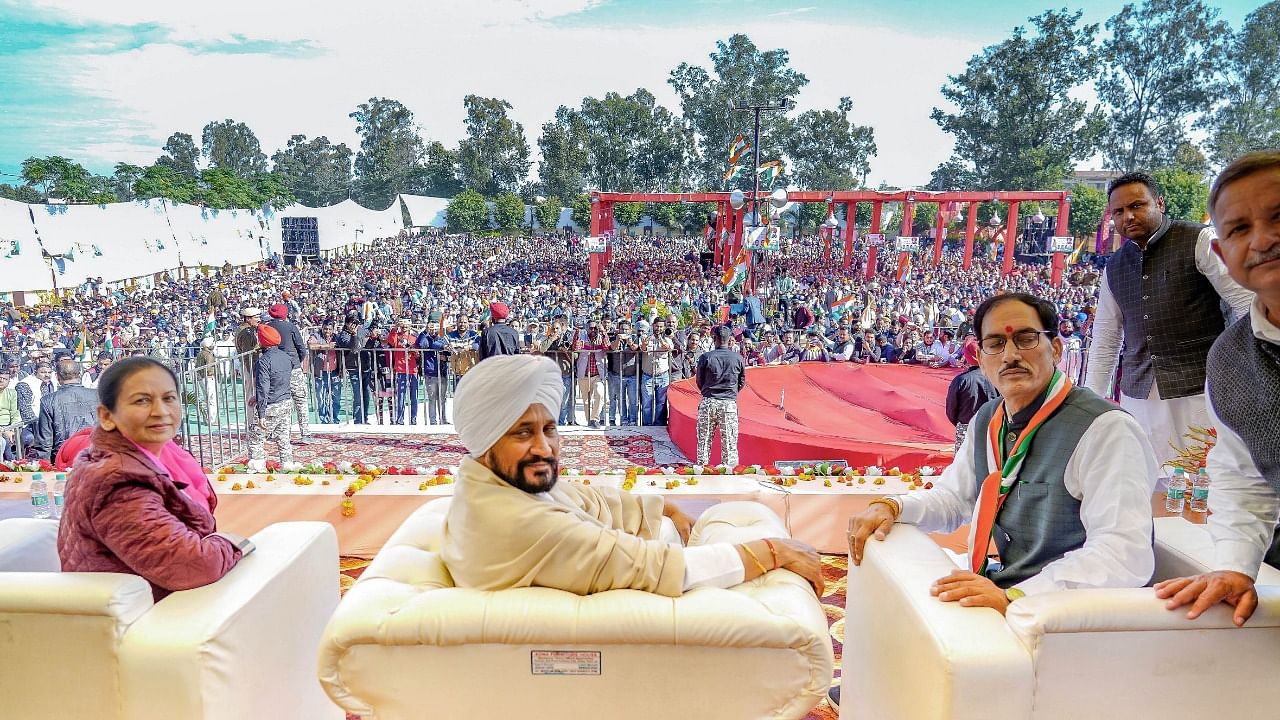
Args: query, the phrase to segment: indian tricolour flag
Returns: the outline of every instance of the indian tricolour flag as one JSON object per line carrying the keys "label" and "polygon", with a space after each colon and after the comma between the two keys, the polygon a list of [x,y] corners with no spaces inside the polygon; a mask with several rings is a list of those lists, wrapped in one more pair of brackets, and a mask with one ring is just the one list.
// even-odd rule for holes
{"label": "indian tricolour flag", "polygon": [[834,317],[838,317],[845,314],[849,314],[855,311],[857,306],[857,299],[855,295],[849,295],[837,301],[831,308],[831,312]]}
{"label": "indian tricolour flag", "polygon": [[734,264],[726,270],[722,277],[722,285],[726,288],[732,288],[744,282],[750,267],[751,253],[745,249],[739,250],[739,252]]}
{"label": "indian tricolour flag", "polygon": [[732,165],[737,163],[751,146],[749,142],[744,138],[742,134],[738,134],[730,144],[728,152],[728,162]]}

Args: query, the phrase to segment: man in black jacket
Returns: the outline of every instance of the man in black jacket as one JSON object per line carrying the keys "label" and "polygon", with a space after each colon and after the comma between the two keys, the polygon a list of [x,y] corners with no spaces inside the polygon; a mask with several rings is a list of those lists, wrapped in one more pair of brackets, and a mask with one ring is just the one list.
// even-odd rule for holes
{"label": "man in black jacket", "polygon": [[712,338],[714,349],[702,355],[698,360],[695,376],[695,381],[702,395],[698,410],[697,432],[698,438],[697,460],[699,465],[707,465],[709,461],[712,433],[718,425],[720,433],[723,464],[731,468],[738,464],[737,440],[738,432],[738,410],[735,399],[745,384],[745,367],[741,355],[728,347],[733,335],[729,327],[719,326],[713,330]]}
{"label": "man in black jacket", "polygon": [[297,416],[300,433],[299,444],[308,444],[311,439],[308,428],[308,419],[309,411],[307,395],[307,379],[304,366],[307,350],[305,342],[297,326],[288,319],[288,306],[282,302],[269,306],[268,313],[272,319],[265,324],[277,330],[281,338],[280,349],[290,360],[292,367],[290,378],[290,394],[293,406]]}
{"label": "man in black jacket", "polygon": [[289,388],[292,366],[289,358],[279,349],[281,335],[269,325],[259,325],[256,333],[261,351],[257,360],[255,376],[255,399],[258,405],[258,421],[249,425],[249,455],[251,463],[260,464],[265,461],[265,439],[275,439],[279,447],[281,461],[287,463],[293,460],[290,438],[290,421],[292,413]]}
{"label": "man in black jacket", "polygon": [[82,369],[79,363],[70,359],[62,359],[57,365],[58,389],[50,395],[42,398],[38,424],[36,429],[34,447],[38,457],[52,461],[62,444],[72,435],[84,428],[96,425],[98,400],[97,393],[93,390],[83,387],[81,383]]}
{"label": "man in black jacket", "polygon": [[480,339],[479,356],[480,361],[492,356],[520,354],[518,333],[507,324],[509,310],[505,303],[493,302],[489,306],[492,322],[483,332]]}
{"label": "man in black jacket", "polygon": [[367,339],[368,329],[360,324],[354,315],[347,315],[343,329],[337,336],[335,345],[339,352],[339,375],[346,378],[350,382],[352,393],[352,423],[359,424],[367,423],[368,409],[368,402],[362,380],[362,364],[361,352]]}

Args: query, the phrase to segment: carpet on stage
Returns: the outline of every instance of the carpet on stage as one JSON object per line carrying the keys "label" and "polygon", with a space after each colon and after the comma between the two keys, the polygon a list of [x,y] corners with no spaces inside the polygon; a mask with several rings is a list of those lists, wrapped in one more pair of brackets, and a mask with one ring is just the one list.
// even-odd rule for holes
{"label": "carpet on stage", "polygon": [[[846,555],[821,555],[826,593],[821,600],[828,624],[835,657],[833,682],[838,682],[840,674],[842,643],[844,632],[846,581],[848,564]],[[339,562],[341,592],[345,593],[354,583],[368,566],[371,561],[358,558],[342,557]],[[824,699],[806,716],[805,720],[836,720],[839,714]],[[348,720],[358,720],[357,716],[348,715]]]}
{"label": "carpet on stage", "polygon": [[[946,418],[945,397],[956,371],[913,366],[818,362],[747,369],[746,385],[737,398],[739,425],[739,463],[768,465],[778,460],[839,460],[854,466],[899,467],[905,469],[949,464],[953,455],[954,427]],[[668,392],[670,407],[669,436],[687,457],[696,457],[697,409],[701,396],[691,379],[672,383]],[[719,462],[718,440],[714,441],[711,462]]]}
{"label": "carpet on stage", "polygon": [[[315,461],[340,461],[361,462],[380,466],[413,467],[456,467],[467,452],[456,434],[417,435],[371,434],[329,434],[317,433],[312,443],[304,445],[294,444],[294,460],[304,463]],[[632,466],[652,467],[655,463],[653,439],[646,435],[622,435],[614,436],[588,434],[562,436],[560,462],[562,469],[574,468],[599,470]],[[267,458],[278,459],[278,451],[273,443],[266,443]],[[235,460],[241,464],[248,459],[243,454]]]}

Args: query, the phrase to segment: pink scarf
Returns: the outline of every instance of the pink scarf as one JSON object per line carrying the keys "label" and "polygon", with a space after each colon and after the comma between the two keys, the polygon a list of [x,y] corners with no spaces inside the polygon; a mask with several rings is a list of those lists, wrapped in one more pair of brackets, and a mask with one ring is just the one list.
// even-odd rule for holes
{"label": "pink scarf", "polygon": [[159,469],[176,482],[186,483],[184,491],[190,499],[200,504],[212,513],[212,503],[213,489],[201,467],[192,455],[174,442],[170,441],[163,447],[159,457],[136,443],[133,444]]}

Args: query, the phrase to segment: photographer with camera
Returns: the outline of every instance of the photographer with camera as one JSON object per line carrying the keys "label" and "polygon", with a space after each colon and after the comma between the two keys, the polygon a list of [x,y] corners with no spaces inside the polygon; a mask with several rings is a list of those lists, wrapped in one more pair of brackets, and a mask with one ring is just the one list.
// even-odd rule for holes
{"label": "photographer with camera", "polygon": [[618,320],[616,332],[610,335],[610,352],[608,357],[609,405],[609,422],[613,425],[619,424],[619,418],[623,425],[637,424],[639,414],[638,397],[639,373],[638,334],[633,332],[632,324],[627,319]]}
{"label": "photographer with camera", "polygon": [[597,319],[589,320],[585,334],[578,337],[572,348],[577,352],[576,367],[578,391],[582,398],[588,427],[600,428],[605,399],[605,377],[607,373],[606,356],[609,345]]}
{"label": "photographer with camera", "polygon": [[563,386],[563,392],[558,421],[559,426],[577,425],[573,414],[574,382],[574,357],[573,348],[575,334],[564,316],[557,316],[547,327],[545,336],[536,339],[533,347],[535,353],[543,354],[556,363],[560,370]]}
{"label": "photographer with camera", "polygon": [[666,396],[670,380],[670,357],[674,349],[673,330],[669,328],[666,319],[658,318],[653,321],[653,333],[643,337],[640,346],[644,353],[641,357],[642,380],[641,385],[642,423],[646,425],[665,425],[667,418]]}

